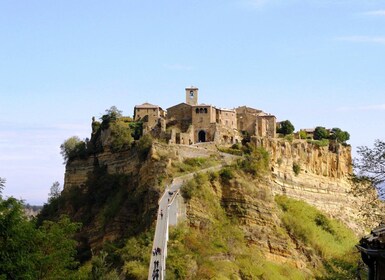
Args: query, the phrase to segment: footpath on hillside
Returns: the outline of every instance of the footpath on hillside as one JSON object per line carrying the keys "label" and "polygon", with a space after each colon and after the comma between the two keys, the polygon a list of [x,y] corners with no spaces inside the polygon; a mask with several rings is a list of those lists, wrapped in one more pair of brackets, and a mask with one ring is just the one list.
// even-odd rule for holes
{"label": "footpath on hillside", "polygon": [[169,225],[176,225],[178,220],[178,214],[180,211],[180,207],[178,201],[179,192],[184,183],[192,179],[196,174],[201,173],[214,172],[220,170],[225,165],[230,163],[239,157],[226,154],[223,156],[225,163],[221,164],[184,175],[173,179],[171,185],[167,186],[164,193],[159,201],[159,205],[155,232],[149,268],[148,280],[165,280],[168,235]]}

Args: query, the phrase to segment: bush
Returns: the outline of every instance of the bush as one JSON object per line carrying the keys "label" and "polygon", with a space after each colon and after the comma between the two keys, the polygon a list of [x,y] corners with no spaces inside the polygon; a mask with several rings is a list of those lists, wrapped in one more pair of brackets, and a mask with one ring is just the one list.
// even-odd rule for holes
{"label": "bush", "polygon": [[301,170],[301,168],[299,164],[297,163],[293,163],[293,172],[294,172],[296,176],[298,176]]}
{"label": "bush", "polygon": [[219,175],[221,179],[223,182],[228,183],[230,180],[234,178],[234,175],[231,169],[229,168],[224,168],[220,171]]}
{"label": "bush", "polygon": [[316,140],[328,139],[329,137],[329,131],[324,128],[326,127],[322,127],[318,126],[317,128],[316,126],[314,133],[314,137],[312,137]]}
{"label": "bush", "polygon": [[83,158],[88,155],[87,154],[86,144],[83,140],[82,142],[79,137],[75,136],[73,136],[64,141],[60,146],[61,152],[60,152],[63,157],[65,163],[76,158]]}
{"label": "bush", "polygon": [[248,145],[248,151],[249,155],[246,155],[244,159],[239,163],[239,165],[242,169],[244,171],[253,175],[262,174],[266,173],[269,169],[270,157],[269,153],[262,147],[256,147],[252,145]]}
{"label": "bush", "polygon": [[304,130],[300,130],[299,133],[299,138],[302,139],[307,139],[307,134]]}
{"label": "bush", "polygon": [[110,147],[113,152],[118,152],[120,151],[129,149],[133,141],[130,128],[129,127],[126,123],[119,121],[115,121],[110,125],[111,131],[111,138]]}
{"label": "bush", "polygon": [[284,135],[288,135],[293,133],[295,129],[293,125],[289,120],[285,120],[285,121],[280,122],[280,124],[278,128],[277,127],[277,132],[280,133]]}
{"label": "bush", "polygon": [[140,138],[137,145],[139,158],[144,161],[147,157],[152,147],[153,141],[152,137],[148,134],[146,134]]}

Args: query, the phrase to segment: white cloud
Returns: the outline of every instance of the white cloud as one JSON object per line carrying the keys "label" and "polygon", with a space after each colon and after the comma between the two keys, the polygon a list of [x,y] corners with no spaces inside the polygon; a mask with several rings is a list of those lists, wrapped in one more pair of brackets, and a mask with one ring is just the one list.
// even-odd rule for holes
{"label": "white cloud", "polygon": [[365,43],[384,44],[385,46],[385,36],[345,36],[343,37],[338,37],[337,40],[342,41],[352,42]]}
{"label": "white cloud", "polygon": [[364,13],[364,15],[371,16],[385,16],[385,10],[376,10],[374,11],[369,11]]}

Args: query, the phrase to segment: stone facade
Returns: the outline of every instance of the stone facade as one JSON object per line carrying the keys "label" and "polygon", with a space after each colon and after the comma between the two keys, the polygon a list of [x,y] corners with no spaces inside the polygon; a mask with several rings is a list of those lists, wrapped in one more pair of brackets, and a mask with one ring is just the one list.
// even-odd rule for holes
{"label": "stone facade", "polygon": [[150,132],[155,128],[159,126],[163,127],[165,123],[161,120],[165,120],[166,112],[160,107],[156,105],[153,105],[149,103],[143,103],[145,104],[135,106],[134,111],[134,121],[142,121],[143,123],[143,134],[149,133]]}
{"label": "stone facade", "polygon": [[162,132],[167,132],[169,143],[182,144],[191,144],[207,142],[214,142],[218,144],[232,144],[236,143],[242,139],[242,135],[247,134],[251,136],[276,138],[276,120],[275,116],[263,112],[263,111],[244,106],[236,109],[226,109],[220,108],[210,105],[198,103],[198,88],[192,86],[185,89],[185,102],[171,107],[167,109],[167,113],[158,106],[147,103],[135,106],[134,121],[143,121],[143,133],[151,133],[159,136],[159,126]]}
{"label": "stone facade", "polygon": [[276,138],[276,120],[275,116],[263,112],[263,111],[244,106],[236,108],[237,120],[237,125],[240,132],[245,133],[251,136],[268,137],[272,138]]}

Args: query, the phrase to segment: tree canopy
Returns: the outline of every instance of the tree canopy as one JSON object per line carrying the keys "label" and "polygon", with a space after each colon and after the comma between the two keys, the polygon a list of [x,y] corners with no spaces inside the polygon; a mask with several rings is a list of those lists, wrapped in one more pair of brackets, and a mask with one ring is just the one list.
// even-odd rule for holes
{"label": "tree canopy", "polygon": [[60,147],[61,151],[62,152],[60,152],[63,157],[64,161],[64,163],[67,163],[69,159],[70,160],[78,156],[80,156],[80,157],[86,153],[86,144],[85,142],[80,140],[80,138],[76,136],[72,136],[63,142]]}
{"label": "tree canopy", "polygon": [[340,143],[345,143],[350,139],[350,135],[347,131],[343,131],[339,128],[333,128],[329,137],[330,139],[335,140]]}
{"label": "tree canopy", "polygon": [[285,120],[285,121],[280,122],[279,129],[278,127],[277,132],[282,134],[284,135],[288,135],[293,133],[295,129],[293,125],[289,120]]}
{"label": "tree canopy", "polygon": [[380,140],[376,140],[372,149],[366,146],[362,146],[358,147],[358,151],[359,157],[355,161],[355,167],[358,169],[361,176],[371,181],[375,186],[379,186],[385,182],[385,142]]}
{"label": "tree canopy", "polygon": [[315,129],[313,138],[316,140],[328,139],[329,137],[329,132],[325,127],[317,126]]}
{"label": "tree canopy", "polygon": [[[75,260],[77,243],[73,238],[80,225],[70,221],[68,217],[61,217],[58,222],[44,221],[41,227],[36,226],[34,221],[28,220],[24,213],[22,202],[12,197],[4,199],[0,196],[0,279],[75,279],[74,275],[77,264]],[[3,187],[5,179],[1,179]]]}

